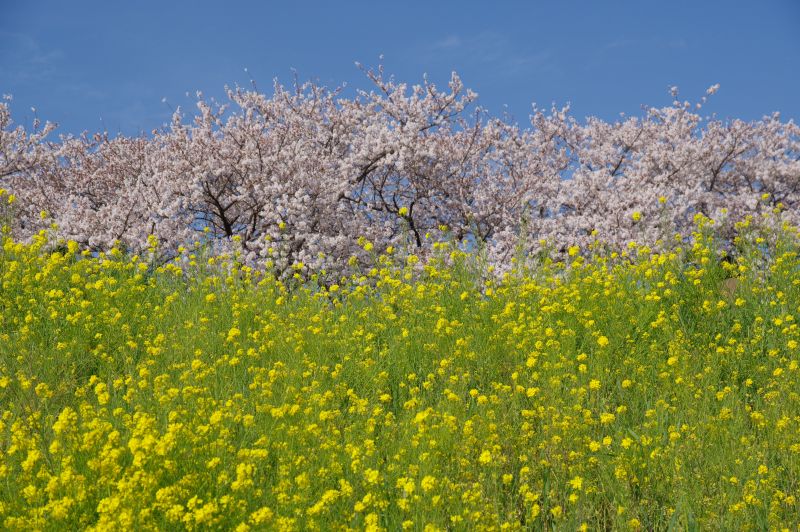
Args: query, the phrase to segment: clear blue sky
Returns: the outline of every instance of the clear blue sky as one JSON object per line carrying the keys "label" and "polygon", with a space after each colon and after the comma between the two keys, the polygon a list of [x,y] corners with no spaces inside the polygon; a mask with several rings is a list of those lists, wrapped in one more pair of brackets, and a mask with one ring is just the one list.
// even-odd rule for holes
{"label": "clear blue sky", "polygon": [[519,122],[526,122],[533,102],[546,106],[570,102],[577,116],[595,115],[612,120],[620,112],[637,113],[642,105],[669,105],[668,86],[679,85],[682,98],[697,100],[711,84],[720,83],[722,88],[706,109],[720,116],[754,119],[777,110],[787,119],[800,119],[800,0],[543,1],[490,3],[463,1],[276,2],[66,1],[0,0],[0,93],[13,93],[15,117],[26,123],[33,116],[29,108],[35,106],[40,117],[58,122],[63,132],[104,129],[130,134],[160,126],[172,114],[161,98],[165,97],[171,105],[193,106],[186,92],[222,97],[224,84],[248,84],[250,71],[262,90],[270,92],[273,77],[289,84],[294,68],[302,79],[313,78],[329,86],[365,87],[367,83],[353,61],[375,66],[381,53],[387,70],[403,81],[418,83],[424,74],[442,83],[453,69],[480,95],[479,103],[497,116],[507,109]]}

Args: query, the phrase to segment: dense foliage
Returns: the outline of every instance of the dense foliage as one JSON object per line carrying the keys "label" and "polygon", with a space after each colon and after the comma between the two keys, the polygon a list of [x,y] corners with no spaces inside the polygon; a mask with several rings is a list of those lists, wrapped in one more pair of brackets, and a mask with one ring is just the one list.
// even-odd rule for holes
{"label": "dense foliage", "polygon": [[568,529],[765,529],[797,526],[800,465],[800,328],[800,248],[796,230],[787,225],[762,234],[748,221],[737,226],[737,257],[721,261],[710,220],[701,217],[690,242],[661,253],[639,244],[615,253],[598,244],[570,248],[561,262],[544,257],[534,268],[518,265],[498,279],[479,258],[439,242],[426,262],[402,249],[381,248],[362,238],[360,245],[372,264],[333,285],[320,286],[299,268],[284,282],[244,264],[242,256],[206,256],[203,249],[183,250],[175,260],[158,266],[156,240],[138,257],[115,248],[94,256],[74,242],[50,243],[43,232],[27,244],[5,237],[0,256],[0,524],[7,529],[266,529]]}
{"label": "dense foliage", "polygon": [[342,271],[347,259],[359,250],[354,241],[361,235],[380,246],[413,244],[422,257],[431,251],[425,236],[444,227],[467,246],[483,246],[493,264],[504,270],[518,247],[534,253],[543,245],[585,245],[598,233],[606,242],[621,247],[631,240],[654,242],[677,231],[688,232],[695,213],[720,219],[729,212],[728,230],[740,219],[783,206],[791,222],[800,224],[800,127],[775,115],[754,121],[722,120],[700,114],[706,96],[697,104],[679,100],[673,88],[673,105],[610,122],[594,118],[577,121],[566,108],[534,109],[528,127],[490,116],[479,108],[469,110],[476,98],[454,74],[445,90],[427,82],[411,87],[391,79],[380,69],[365,71],[375,88],[346,98],[343,91],[308,83],[286,88],[276,83],[272,96],[239,87],[227,91],[228,103],[222,106],[198,94],[196,114],[187,116],[179,108],[169,126],[138,137],[97,134],[51,140],[54,125],[36,123],[30,131],[14,125],[7,102],[0,103],[0,184],[17,197],[14,228],[18,238],[29,238],[54,220],[63,236],[93,250],[109,250],[118,240],[127,250],[142,251],[149,235],[157,236],[166,255],[200,237],[227,250],[234,236],[250,261],[284,276],[299,262],[311,268]]}

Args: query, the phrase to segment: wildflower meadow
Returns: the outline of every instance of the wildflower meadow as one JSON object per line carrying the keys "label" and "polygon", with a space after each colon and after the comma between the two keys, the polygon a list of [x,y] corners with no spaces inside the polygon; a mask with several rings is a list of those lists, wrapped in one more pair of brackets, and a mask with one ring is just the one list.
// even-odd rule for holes
{"label": "wildflower meadow", "polygon": [[43,231],[25,243],[4,235],[0,257],[0,521],[6,529],[460,530],[713,529],[791,529],[797,522],[800,463],[800,297],[800,243],[794,226],[748,219],[737,224],[736,256],[725,254],[712,219],[696,216],[694,231],[656,248],[634,243],[614,252],[599,239],[556,260],[546,255],[517,259],[500,275],[479,249],[465,251],[447,239],[436,243],[424,262],[409,248],[380,248],[361,238],[369,264],[332,283],[301,269],[286,280],[247,264],[242,253],[210,254],[208,245],[185,248],[167,262],[160,261],[156,238],[140,256],[115,248],[97,254]]}

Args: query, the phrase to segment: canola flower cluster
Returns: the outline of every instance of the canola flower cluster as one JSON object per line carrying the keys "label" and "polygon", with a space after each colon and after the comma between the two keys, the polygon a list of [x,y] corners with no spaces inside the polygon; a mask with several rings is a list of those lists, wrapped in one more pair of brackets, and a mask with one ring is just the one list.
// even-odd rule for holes
{"label": "canola flower cluster", "polygon": [[429,263],[395,250],[370,249],[375,267],[324,287],[303,276],[281,282],[239,263],[234,256],[209,258],[189,249],[162,266],[115,250],[92,256],[70,241],[53,248],[44,233],[27,245],[4,238],[0,258],[0,525],[7,529],[460,530],[709,528],[714,529],[792,529],[797,525],[800,466],[800,328],[800,249],[795,228],[784,227],[765,237],[740,224],[736,259],[719,262],[710,220],[703,220],[691,239],[660,252],[633,243],[625,253],[571,248],[565,263],[545,259],[497,277],[481,270],[479,258],[442,243]]}

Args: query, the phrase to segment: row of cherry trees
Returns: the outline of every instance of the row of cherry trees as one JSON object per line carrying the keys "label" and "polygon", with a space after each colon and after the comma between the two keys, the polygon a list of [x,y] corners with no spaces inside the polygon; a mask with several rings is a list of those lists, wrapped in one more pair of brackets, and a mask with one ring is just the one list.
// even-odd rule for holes
{"label": "row of cherry trees", "polygon": [[695,213],[717,216],[726,208],[731,220],[784,205],[786,215],[797,224],[800,198],[800,127],[775,115],[756,121],[721,121],[699,115],[705,96],[697,105],[675,99],[670,107],[645,109],[641,115],[609,122],[594,118],[577,121],[566,108],[534,109],[528,127],[491,116],[472,105],[477,97],[453,74],[445,90],[427,81],[411,88],[378,70],[364,70],[375,87],[347,99],[341,92],[307,82],[287,88],[275,83],[272,96],[241,88],[228,90],[225,106],[197,95],[197,112],[189,116],[177,110],[170,125],[138,138],[100,134],[52,139],[53,125],[35,122],[29,130],[13,123],[7,101],[0,103],[0,185],[15,195],[14,230],[24,238],[54,221],[60,234],[93,249],[105,249],[118,241],[134,251],[144,247],[150,234],[157,236],[166,250],[200,239],[224,247],[234,241],[251,260],[269,260],[280,273],[300,261],[311,267],[333,269],[361,251],[356,241],[361,235],[380,247],[409,245],[423,253],[430,246],[426,234],[438,234],[444,226],[453,238],[486,248],[493,263],[505,264],[518,249],[535,250],[542,239],[558,245],[584,244],[595,235],[613,245],[660,238],[688,228]]}

